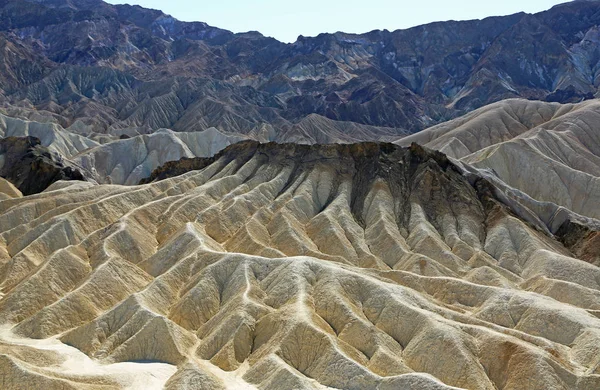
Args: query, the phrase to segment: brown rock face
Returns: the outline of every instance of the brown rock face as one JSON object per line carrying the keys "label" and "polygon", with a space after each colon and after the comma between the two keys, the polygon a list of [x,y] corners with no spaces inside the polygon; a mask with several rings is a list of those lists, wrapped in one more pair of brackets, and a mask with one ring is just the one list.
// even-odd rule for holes
{"label": "brown rock face", "polygon": [[556,234],[559,240],[579,258],[595,265],[600,266],[600,231],[591,227],[582,225],[568,220],[559,228]]}
{"label": "brown rock face", "polygon": [[12,183],[25,195],[29,195],[41,192],[53,183],[60,180],[85,180],[81,172],[77,169],[65,163],[59,155],[51,153],[47,148],[41,146],[40,140],[34,137],[9,137],[0,139],[0,154],[3,158],[0,170],[0,175]]}

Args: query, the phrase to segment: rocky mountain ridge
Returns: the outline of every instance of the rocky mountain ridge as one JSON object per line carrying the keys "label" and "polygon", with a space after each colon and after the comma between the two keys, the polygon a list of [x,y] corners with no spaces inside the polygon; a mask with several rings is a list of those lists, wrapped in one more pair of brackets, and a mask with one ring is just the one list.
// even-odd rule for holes
{"label": "rocky mountain ridge", "polygon": [[[79,134],[107,133],[112,135],[146,133],[165,127],[178,131],[201,131],[214,126],[221,132],[268,136],[268,141],[286,141],[286,136],[314,143],[315,139],[293,127],[312,116],[336,122],[352,122],[356,128],[346,130],[355,141],[377,139],[417,131],[498,100],[512,97],[569,102],[596,96],[598,84],[600,5],[596,2],[570,2],[534,15],[522,14],[461,22],[442,22],[396,31],[375,31],[364,34],[322,34],[316,37],[300,37],[292,44],[284,44],[255,32],[236,34],[200,23],[183,23],[161,12],[134,6],[106,4],[100,1],[66,0],[49,1],[3,0],[0,4],[0,65],[4,69],[0,82],[3,110],[8,116],[54,122]],[[288,133],[284,138],[277,138],[278,133]]]}

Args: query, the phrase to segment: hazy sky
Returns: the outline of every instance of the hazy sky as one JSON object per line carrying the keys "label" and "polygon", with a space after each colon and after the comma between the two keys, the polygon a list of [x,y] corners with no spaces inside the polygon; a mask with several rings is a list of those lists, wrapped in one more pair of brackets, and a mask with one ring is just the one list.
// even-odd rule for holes
{"label": "hazy sky", "polygon": [[334,32],[339,31],[360,33],[378,29],[392,30],[410,27],[435,21],[478,19],[490,16],[506,15],[522,11],[532,13],[548,9],[555,5],[567,1],[537,0],[456,0],[451,1],[437,0],[303,0],[298,1],[274,0],[214,0],[208,1],[174,0],[107,0],[111,4],[123,3],[138,4],[148,8],[159,9],[181,20],[188,21],[202,21],[214,26],[237,32],[255,30],[285,42],[295,41],[298,35],[313,36],[323,32]]}

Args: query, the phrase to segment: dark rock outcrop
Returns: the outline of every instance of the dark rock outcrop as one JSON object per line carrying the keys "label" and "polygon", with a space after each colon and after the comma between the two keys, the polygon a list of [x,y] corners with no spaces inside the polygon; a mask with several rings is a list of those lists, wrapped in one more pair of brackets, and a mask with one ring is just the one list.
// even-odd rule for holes
{"label": "dark rock outcrop", "polygon": [[[395,144],[368,142],[353,144],[336,144],[314,145],[263,143],[252,141],[244,141],[229,146],[211,158],[183,158],[177,161],[170,161],[153,171],[148,178],[141,180],[140,184],[149,184],[182,175],[189,172],[210,169],[217,172],[226,170],[233,175],[242,167],[250,165],[249,160],[258,159],[257,164],[291,169],[290,183],[300,181],[319,166],[336,166],[335,174],[330,186],[336,191],[341,177],[352,177],[352,188],[347,189],[350,193],[350,206],[354,219],[361,225],[365,224],[361,210],[368,208],[366,204],[369,192],[380,183],[390,189],[391,195],[398,202],[394,205],[398,226],[408,226],[413,202],[417,203],[436,229],[443,229],[444,222],[439,216],[462,213],[468,208],[469,213],[481,219],[487,218],[490,223],[508,217],[522,218],[522,210],[520,205],[507,202],[497,194],[502,192],[485,178],[473,173],[467,174],[453,163],[444,153],[426,148],[414,143],[407,147],[402,147]],[[600,232],[589,227],[567,221],[556,234],[556,238],[577,257],[594,264],[600,264]],[[549,237],[551,233],[532,222],[525,222],[531,229]]]}
{"label": "dark rock outcrop", "polygon": [[334,189],[340,185],[338,178],[351,176],[353,185],[351,189],[351,209],[357,222],[364,224],[362,212],[366,207],[365,203],[369,191],[380,181],[390,188],[391,194],[400,203],[394,204],[398,214],[403,220],[397,220],[398,224],[408,226],[410,213],[410,203],[417,198],[427,216],[441,229],[442,221],[435,221],[435,216],[458,212],[453,205],[459,204],[464,208],[469,208],[473,214],[482,216],[487,213],[499,213],[504,214],[510,210],[495,198],[488,182],[482,179],[472,184],[452,162],[443,153],[424,148],[415,143],[405,148],[394,144],[369,142],[354,144],[305,145],[295,144],[259,143],[254,141],[244,141],[229,146],[211,158],[185,158],[167,163],[153,171],[151,176],[141,181],[141,185],[163,180],[210,167],[219,171],[227,167],[232,174],[253,159],[257,159],[264,165],[289,167],[292,171],[289,182],[301,181],[301,177],[316,169],[318,164],[338,167],[331,185]]}
{"label": "dark rock outcrop", "polygon": [[264,143],[249,140],[236,143],[225,148],[214,156],[209,158],[185,158],[175,161],[170,161],[154,170],[149,178],[141,180],[140,185],[162,180],[196,170],[200,170],[218,161],[222,164],[227,164],[234,160],[242,165],[255,155],[262,155],[268,158],[270,162],[281,163],[291,163],[312,166],[311,162],[332,159],[343,160],[352,159],[359,168],[360,174],[371,181],[382,175],[386,176],[397,164],[405,165],[413,170],[419,165],[431,160],[444,170],[456,168],[443,153],[425,148],[415,143],[408,148],[403,148],[391,143],[366,142],[353,144],[328,144],[308,145],[287,143],[279,144],[274,142]]}
{"label": "dark rock outcrop", "polygon": [[0,169],[0,175],[14,185],[25,195],[35,194],[43,191],[53,183],[60,180],[76,180],[85,181],[84,177],[80,171],[66,162],[59,156],[41,145],[40,140],[34,137],[7,137],[0,140],[0,156],[2,156],[2,163]]}
{"label": "dark rock outcrop", "polygon": [[580,259],[596,265],[600,267],[600,230],[592,227],[569,220],[566,220],[561,226],[555,236]]}

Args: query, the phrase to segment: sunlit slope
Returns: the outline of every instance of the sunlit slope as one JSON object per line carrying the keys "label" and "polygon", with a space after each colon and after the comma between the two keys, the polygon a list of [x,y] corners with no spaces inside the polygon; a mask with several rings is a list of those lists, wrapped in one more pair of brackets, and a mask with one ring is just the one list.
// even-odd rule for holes
{"label": "sunlit slope", "polygon": [[87,177],[99,183],[106,184],[114,184],[135,185],[142,179],[148,177],[153,170],[167,162],[192,157],[208,157],[212,156],[232,143],[240,141],[244,137],[224,134],[213,128],[200,132],[183,132],[179,133],[164,129],[158,131],[152,134],[136,136],[131,138],[112,141],[84,151],[73,158],[73,162],[85,172]]}
{"label": "sunlit slope", "polygon": [[[57,183],[41,194],[1,201],[0,321],[5,326],[0,344],[0,370],[4,388],[17,388],[23,379],[47,388],[166,387],[170,389],[205,388],[247,388],[444,389],[452,387],[475,389],[540,389],[588,389],[600,387],[600,268],[573,257],[564,246],[528,225],[495,200],[485,180],[470,184],[442,154],[384,144],[311,146],[246,143],[230,146],[203,169],[137,187]],[[123,372],[136,372],[135,381]]]}
{"label": "sunlit slope", "polygon": [[462,118],[451,121],[398,141],[402,146],[417,142],[428,147],[440,150],[452,157],[480,170],[522,202],[526,203],[554,230],[558,229],[564,218],[556,218],[563,208],[585,217],[600,219],[600,115],[600,101],[594,100],[577,104],[563,105],[522,100],[508,100],[482,108]]}

